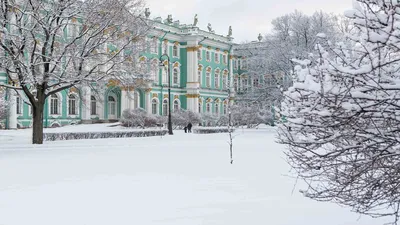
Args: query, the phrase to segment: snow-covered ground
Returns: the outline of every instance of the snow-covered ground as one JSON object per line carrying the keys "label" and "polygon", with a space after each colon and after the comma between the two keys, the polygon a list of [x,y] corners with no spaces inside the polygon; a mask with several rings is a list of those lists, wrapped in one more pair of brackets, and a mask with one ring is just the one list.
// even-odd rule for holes
{"label": "snow-covered ground", "polygon": [[[295,180],[285,176],[290,170],[283,157],[283,147],[274,142],[274,130],[270,128],[254,130],[237,130],[234,142],[234,165],[229,164],[228,134],[187,134],[177,130],[173,136],[119,139],[80,140],[48,142],[41,146],[33,146],[29,144],[31,130],[7,131],[0,131],[0,224],[9,225],[172,225],[246,225],[378,225],[382,225],[383,221],[362,217],[334,204],[314,202],[301,196],[298,190],[301,184],[296,185],[296,190],[292,193]],[[88,126],[80,129],[88,130]]]}

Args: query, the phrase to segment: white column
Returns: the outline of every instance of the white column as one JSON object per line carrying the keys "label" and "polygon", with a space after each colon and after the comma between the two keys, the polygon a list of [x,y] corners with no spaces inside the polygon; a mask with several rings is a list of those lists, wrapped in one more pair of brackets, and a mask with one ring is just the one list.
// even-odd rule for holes
{"label": "white column", "polygon": [[121,93],[121,112],[122,112],[127,109],[129,109],[129,100],[128,89],[124,88],[122,88]]}
{"label": "white column", "polygon": [[134,90],[132,89],[130,89],[128,93],[128,97],[129,109],[133,109],[135,108],[134,103],[135,99],[133,98],[135,98],[134,94]]}
{"label": "white column", "polygon": [[151,89],[147,89],[145,92],[145,110],[148,111],[146,112],[150,114],[152,113],[151,108]]}
{"label": "white column", "polygon": [[91,104],[91,91],[90,87],[84,87],[83,90],[83,97],[82,102],[83,100],[82,109],[82,120],[83,122],[87,122],[91,120],[91,112],[90,108]]}
{"label": "white column", "polygon": [[16,96],[12,94],[10,97],[10,102],[9,119],[9,129],[17,129],[17,119],[16,100]]}
{"label": "white column", "polygon": [[99,101],[97,101],[97,112],[99,119],[99,120],[103,120],[105,119],[104,114],[105,107],[104,109],[105,101],[105,99],[99,99]]}
{"label": "white column", "polygon": [[199,47],[198,45],[197,47],[197,41],[190,41],[186,44],[188,44],[187,51],[187,85],[186,83],[187,93],[186,95],[187,99],[187,110],[194,111],[192,112],[197,112],[198,110],[199,86],[200,88],[198,77],[198,62],[197,51]]}

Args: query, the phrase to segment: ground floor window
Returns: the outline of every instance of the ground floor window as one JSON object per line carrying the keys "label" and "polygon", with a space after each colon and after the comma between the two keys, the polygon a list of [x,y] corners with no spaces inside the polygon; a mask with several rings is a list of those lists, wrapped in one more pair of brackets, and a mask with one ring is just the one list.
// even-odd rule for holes
{"label": "ground floor window", "polygon": [[50,97],[50,114],[55,115],[59,114],[59,99],[57,95],[56,94],[52,94]]}
{"label": "ground floor window", "polygon": [[76,103],[77,105],[76,97],[73,95],[69,95],[68,100],[68,106],[69,104],[68,113],[70,115],[75,115],[77,114],[77,110],[76,107],[77,109]]}

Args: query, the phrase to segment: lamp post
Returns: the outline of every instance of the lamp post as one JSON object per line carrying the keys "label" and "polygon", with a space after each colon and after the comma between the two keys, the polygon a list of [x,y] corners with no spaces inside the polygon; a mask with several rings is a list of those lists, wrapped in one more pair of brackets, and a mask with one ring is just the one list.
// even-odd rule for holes
{"label": "lamp post", "polygon": [[170,58],[167,54],[163,54],[162,56],[161,54],[159,61],[160,59],[160,66],[166,67],[165,66],[162,60],[163,56],[165,56],[167,57],[168,67],[168,102],[168,131],[169,135],[173,135],[172,126],[171,109],[170,105],[171,103],[171,85],[170,62]]}

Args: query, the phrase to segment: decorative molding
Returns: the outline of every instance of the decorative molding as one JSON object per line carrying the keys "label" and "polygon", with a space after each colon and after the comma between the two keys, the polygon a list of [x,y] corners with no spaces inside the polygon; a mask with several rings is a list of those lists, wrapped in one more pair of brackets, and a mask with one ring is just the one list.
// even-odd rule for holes
{"label": "decorative molding", "polygon": [[211,67],[207,67],[206,70],[207,72],[211,72],[212,68],[211,70]]}
{"label": "decorative molding", "polygon": [[120,85],[121,83],[121,82],[115,79],[110,79],[107,84],[106,86],[109,87],[115,87]]}
{"label": "decorative molding", "polygon": [[187,84],[199,84],[199,82],[187,82]]}
{"label": "decorative molding", "polygon": [[78,91],[76,87],[72,87],[69,89],[69,93],[78,93]]}
{"label": "decorative molding", "polygon": [[179,95],[174,95],[174,100],[177,99],[179,99]]}
{"label": "decorative molding", "polygon": [[175,63],[174,61],[173,68],[179,68],[180,65],[178,61],[176,61]]}
{"label": "decorative molding", "polygon": [[226,50],[223,52],[226,54],[228,54],[228,51]]}
{"label": "decorative molding", "polygon": [[198,67],[198,71],[202,71],[203,69],[203,65],[199,64]]}
{"label": "decorative molding", "polygon": [[186,47],[188,53],[189,52],[196,52],[202,47],[200,46],[192,46],[190,47]]}
{"label": "decorative molding", "polygon": [[211,98],[207,98],[206,101],[208,103],[212,102],[213,100]]}
{"label": "decorative molding", "polygon": [[220,99],[218,98],[214,101],[217,103],[221,102],[220,101]]}
{"label": "decorative molding", "polygon": [[200,96],[200,94],[186,94],[186,97],[189,98],[199,98]]}
{"label": "decorative molding", "polygon": [[220,48],[216,48],[216,52],[219,52],[220,50]]}
{"label": "decorative molding", "polygon": [[168,43],[168,39],[164,39],[164,42],[165,44]]}
{"label": "decorative molding", "polygon": [[203,104],[201,103],[203,102],[202,98],[200,98],[198,99],[199,103]]}
{"label": "decorative molding", "polygon": [[177,41],[173,43],[175,44],[173,45],[178,46],[179,44],[179,42]]}
{"label": "decorative molding", "polygon": [[163,96],[164,100],[166,98],[168,98],[168,94],[164,94]]}
{"label": "decorative molding", "polygon": [[130,86],[125,86],[120,88],[122,89],[120,90],[127,91],[134,91],[134,87]]}
{"label": "decorative molding", "polygon": [[152,98],[158,98],[158,94],[157,93],[153,93],[152,96]]}
{"label": "decorative molding", "polygon": [[145,93],[150,93],[152,90],[152,88],[147,88],[146,90],[145,88]]}
{"label": "decorative molding", "polygon": [[207,49],[210,50],[211,50],[211,46],[208,46]]}

